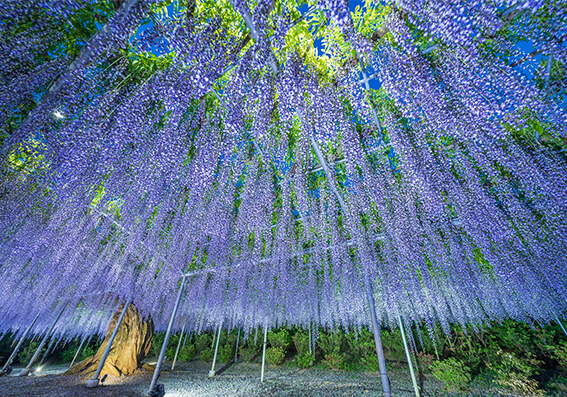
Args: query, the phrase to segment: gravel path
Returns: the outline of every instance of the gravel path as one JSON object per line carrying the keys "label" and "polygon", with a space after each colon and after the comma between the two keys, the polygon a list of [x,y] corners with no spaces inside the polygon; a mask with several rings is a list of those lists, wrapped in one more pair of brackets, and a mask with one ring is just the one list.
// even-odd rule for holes
{"label": "gravel path", "polygon": [[[266,368],[265,382],[260,384],[260,363],[240,363],[222,368],[217,367],[218,375],[213,378],[206,377],[211,365],[203,362],[177,363],[175,371],[169,371],[170,363],[165,363],[159,382],[165,384],[166,396],[170,397],[251,396],[303,396],[308,397],[361,396],[382,396],[382,390],[379,374],[366,372],[338,372],[317,368],[301,369],[283,366]],[[45,366],[33,376],[22,378],[16,376],[19,372],[19,368],[15,368],[11,375],[0,378],[0,388],[3,396],[46,396],[69,397],[73,396],[122,397],[139,397],[146,396],[152,374],[151,372],[141,371],[133,376],[107,380],[104,385],[95,389],[85,388],[86,380],[76,376],[57,376],[67,368],[60,366]],[[411,380],[407,366],[393,365],[389,371],[393,396],[408,397],[414,396]],[[422,396],[447,396],[438,381],[428,376],[424,379]],[[490,396],[495,394],[477,391],[471,394],[461,392],[458,396]]]}

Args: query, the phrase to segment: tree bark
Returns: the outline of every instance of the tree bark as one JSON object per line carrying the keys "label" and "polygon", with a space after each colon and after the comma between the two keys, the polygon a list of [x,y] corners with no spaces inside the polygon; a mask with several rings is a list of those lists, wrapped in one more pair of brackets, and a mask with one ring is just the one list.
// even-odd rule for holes
{"label": "tree bark", "polygon": [[[101,372],[101,378],[106,374],[118,377],[122,375],[131,375],[141,366],[141,362],[145,358],[149,351],[154,331],[153,319],[149,318],[144,320],[135,306],[132,303],[128,308],[119,328],[108,357]],[[99,348],[96,354],[76,364],[68,370],[65,374],[80,374],[88,378],[94,374],[99,364],[113,332],[115,328],[119,317],[123,309],[123,305],[121,305],[118,310],[114,313],[106,333],[105,339]]]}

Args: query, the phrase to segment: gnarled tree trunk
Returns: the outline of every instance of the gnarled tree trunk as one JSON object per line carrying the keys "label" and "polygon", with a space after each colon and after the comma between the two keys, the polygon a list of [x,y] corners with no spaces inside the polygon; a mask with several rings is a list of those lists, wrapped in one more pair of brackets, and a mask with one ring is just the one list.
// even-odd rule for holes
{"label": "gnarled tree trunk", "polygon": [[[101,373],[101,377],[107,374],[118,377],[122,375],[131,375],[141,365],[141,361],[145,358],[150,348],[154,330],[153,320],[149,319],[143,321],[139,312],[133,304],[130,304],[121,323],[107,359]],[[109,325],[105,338],[102,344],[99,348],[96,354],[76,364],[65,373],[67,374],[80,374],[86,377],[94,375],[103,355],[123,309],[123,304],[114,314]]]}

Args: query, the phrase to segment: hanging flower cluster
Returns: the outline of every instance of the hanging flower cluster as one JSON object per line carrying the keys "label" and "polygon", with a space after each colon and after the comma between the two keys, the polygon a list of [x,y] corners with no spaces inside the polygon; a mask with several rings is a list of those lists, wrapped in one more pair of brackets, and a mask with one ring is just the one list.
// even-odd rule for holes
{"label": "hanging flower cluster", "polygon": [[[345,1],[321,2],[320,8],[354,46],[356,60],[344,76],[333,83],[322,78],[295,53],[277,68],[267,30],[277,20],[272,2],[260,1],[250,15],[255,37],[250,45],[225,31],[221,16],[195,24],[186,17],[155,23],[136,37],[136,48],[168,54],[154,70],[136,75],[120,53],[149,8],[149,3],[132,1],[130,12],[117,11],[81,52],[79,65],[66,57],[43,63],[21,58],[15,42],[2,41],[0,51],[9,61],[2,79],[11,87],[0,98],[0,127],[10,135],[4,140],[0,205],[0,332],[24,329],[38,313],[44,314],[36,329],[45,329],[63,304],[67,304],[58,332],[69,337],[103,332],[117,301],[133,296],[137,307],[163,330],[171,313],[181,276],[188,278],[176,327],[184,323],[196,331],[222,324],[250,329],[266,324],[308,324],[311,320],[328,327],[359,327],[370,322],[364,290],[370,282],[377,304],[379,322],[393,325],[401,314],[409,324],[475,324],[507,317],[523,320],[547,321],[566,310],[567,284],[564,276],[567,254],[567,163],[563,153],[541,144],[543,136],[560,142],[566,138],[567,116],[564,105],[507,63],[490,56],[483,39],[501,29],[500,3],[445,2],[437,8],[429,1],[392,3],[385,25],[388,36],[374,45],[356,32]],[[91,2],[45,2],[43,27],[68,18]],[[12,132],[4,127],[23,102],[54,83],[59,91],[21,116]],[[358,57],[372,67],[383,87],[377,95],[362,90]],[[438,47],[424,55],[415,38],[415,29],[438,40]],[[552,7],[545,2],[518,4],[519,11],[536,15]],[[548,37],[543,46],[565,64],[564,47]],[[15,27],[27,18],[20,8],[7,4],[8,19]],[[47,48],[48,29],[35,29],[32,49]],[[557,32],[540,24],[527,32],[535,39]],[[250,12],[246,1],[233,2],[240,14]],[[14,78],[19,71],[32,79]]]}

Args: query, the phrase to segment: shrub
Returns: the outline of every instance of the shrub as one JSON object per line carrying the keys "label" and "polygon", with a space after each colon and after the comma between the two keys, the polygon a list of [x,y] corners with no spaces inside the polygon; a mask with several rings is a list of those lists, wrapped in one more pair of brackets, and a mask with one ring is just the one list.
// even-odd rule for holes
{"label": "shrub", "polygon": [[288,330],[283,328],[278,331],[268,332],[268,341],[272,347],[277,347],[282,348],[284,352],[286,351],[291,342],[290,334]]}
{"label": "shrub", "polygon": [[465,388],[471,380],[470,369],[462,362],[452,357],[451,357],[444,360],[432,362],[429,367],[435,377],[442,382],[449,391],[456,391]]}
{"label": "shrub", "polygon": [[226,344],[228,344],[234,347],[236,346],[237,336],[237,330],[234,331],[227,334],[224,330],[221,337],[221,343]]}
{"label": "shrub", "polygon": [[368,370],[376,370],[378,364],[373,336],[368,330],[362,329],[359,333],[351,332],[345,335],[345,338],[352,352],[355,361],[358,360],[364,364]]}
{"label": "shrub", "polygon": [[61,357],[61,361],[65,363],[70,363],[72,360],[79,346],[79,345],[76,341],[72,341],[74,342],[68,344],[61,352],[60,357]]}
{"label": "shrub", "polygon": [[365,357],[361,357],[361,361],[365,366],[366,370],[375,372],[379,371],[379,363],[378,358],[376,354],[370,354]]}
{"label": "shrub", "polygon": [[250,361],[257,355],[259,351],[259,347],[255,345],[251,344],[252,345],[247,345],[241,348],[239,348],[239,357],[245,361]]}
{"label": "shrub", "polygon": [[305,353],[301,353],[296,356],[296,362],[299,368],[307,368],[313,365],[314,361],[314,355],[311,353],[307,352]]}
{"label": "shrub", "polygon": [[[17,358],[18,356],[18,361],[22,364],[27,364],[35,353],[39,345],[39,341],[33,341],[27,346],[18,353]],[[45,350],[45,345],[40,352],[40,358],[42,353],[43,354]]]}
{"label": "shrub", "polygon": [[518,358],[514,353],[499,351],[497,352],[499,359],[487,365],[495,373],[495,378],[493,381],[498,387],[498,391],[505,394],[511,392],[521,395],[539,396],[545,394],[542,390],[538,390],[538,382],[530,377],[539,372],[538,366],[543,362],[536,360],[531,354],[526,358]]}
{"label": "shrub", "polygon": [[425,372],[429,373],[431,372],[430,367],[433,364],[434,360],[434,356],[431,354],[427,354],[423,352],[418,352],[418,359],[422,366]]}
{"label": "shrub", "polygon": [[186,362],[190,361],[195,357],[196,353],[195,346],[192,344],[187,343],[185,346],[181,346],[178,356],[178,359],[181,361]]}
{"label": "shrub", "polygon": [[266,349],[266,360],[269,364],[273,365],[277,365],[281,364],[284,360],[285,356],[285,350],[281,347],[271,347]]}
{"label": "shrub", "polygon": [[159,356],[165,336],[165,334],[161,332],[157,333],[154,333],[150,350],[150,354],[148,355],[155,356]]}
{"label": "shrub", "polygon": [[235,351],[235,347],[231,344],[227,343],[222,346],[219,346],[218,355],[218,361],[222,363],[227,363],[233,360]]}
{"label": "shrub", "polygon": [[91,345],[87,345],[85,346],[84,346],[77,360],[80,361],[81,361],[89,357],[94,355],[98,349],[97,347],[96,351]]}
{"label": "shrub", "polygon": [[[386,360],[402,361],[406,360],[405,351],[402,338],[399,330],[391,331],[385,330],[381,331],[382,344]],[[375,347],[374,350],[375,353]]]}
{"label": "shrub", "polygon": [[207,347],[200,352],[199,359],[202,361],[212,361],[214,352],[213,353],[212,349]]}
{"label": "shrub", "polygon": [[293,335],[293,342],[298,354],[305,354],[309,352],[309,336],[308,332],[303,331],[299,331]]}
{"label": "shrub", "polygon": [[550,352],[551,357],[552,357],[558,361],[560,366],[567,371],[567,343],[563,341],[559,341],[558,343],[551,345],[546,346]]}
{"label": "shrub", "polygon": [[206,349],[210,349],[212,341],[212,337],[211,335],[207,333],[203,333],[196,336],[195,341],[195,347],[197,352],[201,352],[205,350]]}
{"label": "shrub", "polygon": [[317,343],[322,352],[325,357],[329,355],[335,354],[339,354],[341,350],[342,345],[344,341],[344,334],[339,331],[329,333],[321,332]]}
{"label": "shrub", "polygon": [[324,359],[320,362],[328,369],[337,371],[342,368],[344,360],[344,355],[343,355],[339,353],[333,353],[326,355]]}
{"label": "shrub", "polygon": [[[179,342],[180,336],[179,334],[175,334],[177,335],[172,335],[169,340],[168,343],[166,350],[166,357],[173,359],[174,356]],[[160,350],[162,346],[160,344]]]}

